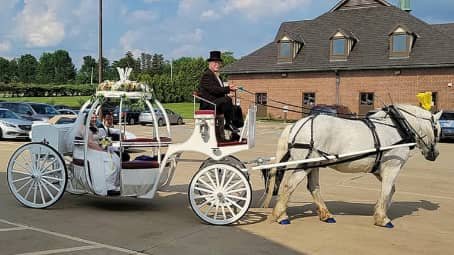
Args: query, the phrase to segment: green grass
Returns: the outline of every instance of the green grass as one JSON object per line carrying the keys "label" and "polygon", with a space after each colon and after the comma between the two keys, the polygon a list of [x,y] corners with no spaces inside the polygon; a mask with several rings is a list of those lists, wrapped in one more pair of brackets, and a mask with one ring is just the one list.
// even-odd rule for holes
{"label": "green grass", "polygon": [[0,100],[4,101],[17,102],[30,102],[43,103],[55,105],[66,105],[72,108],[78,108],[91,97],[89,96],[64,96],[60,97],[9,97],[7,98],[1,97]]}
{"label": "green grass", "polygon": [[[30,102],[43,103],[55,105],[66,105],[72,108],[78,108],[90,98],[90,96],[85,96],[65,97],[24,97],[4,98],[0,97],[0,100],[4,101],[19,102]],[[163,104],[165,108],[170,109],[180,114],[183,118],[188,119],[193,118],[193,103],[170,103],[168,104]],[[196,106],[198,110],[198,105],[196,105]]]}
{"label": "green grass", "polygon": [[[190,119],[194,118],[194,110],[192,101],[191,103],[185,102],[187,103],[172,103],[164,104],[164,107],[169,109],[175,112],[180,114],[184,119]],[[196,104],[196,109],[198,109],[198,104]]]}

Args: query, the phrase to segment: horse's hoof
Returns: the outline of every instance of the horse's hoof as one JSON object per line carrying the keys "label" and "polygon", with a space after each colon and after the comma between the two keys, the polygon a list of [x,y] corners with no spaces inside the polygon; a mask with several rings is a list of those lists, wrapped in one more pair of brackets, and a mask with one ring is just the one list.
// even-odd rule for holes
{"label": "horse's hoof", "polygon": [[336,220],[333,218],[329,218],[324,221],[325,222],[331,224],[336,223]]}
{"label": "horse's hoof", "polygon": [[282,225],[287,225],[291,224],[289,220],[290,219],[285,219],[281,221],[278,223]]}
{"label": "horse's hoof", "polygon": [[388,228],[394,228],[394,224],[393,226],[392,222],[389,222],[383,227]]}

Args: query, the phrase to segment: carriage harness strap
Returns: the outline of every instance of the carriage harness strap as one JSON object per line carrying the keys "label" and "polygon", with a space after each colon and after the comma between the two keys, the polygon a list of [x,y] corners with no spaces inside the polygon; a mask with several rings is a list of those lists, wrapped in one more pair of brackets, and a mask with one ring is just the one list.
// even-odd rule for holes
{"label": "carriage harness strap", "polygon": [[[325,152],[314,147],[314,120],[317,116],[318,115],[311,116],[301,125],[295,133],[292,140],[288,145],[288,151],[281,161],[285,161],[289,159],[290,149],[303,149],[310,150],[306,157],[307,160],[314,151],[328,160],[328,156],[332,155],[339,159],[331,162],[319,162],[302,164],[299,168],[307,169],[312,168],[326,167],[339,164],[356,161],[370,156],[375,155],[375,162],[371,170],[371,173],[376,173],[380,168],[382,158],[384,152],[380,150],[381,146],[380,140],[376,130],[376,126],[370,119],[366,118],[360,120],[370,129],[373,138],[376,151],[346,158],[340,160],[337,154],[333,155]],[[394,144],[395,145],[414,142],[415,138],[411,127],[399,111],[394,106],[390,106],[383,109],[385,111],[389,114],[391,118],[396,125],[397,130],[402,138],[402,140]],[[295,141],[298,134],[301,130],[310,121],[311,129],[311,137],[309,143],[298,143]],[[285,170],[294,170],[297,168],[287,169]]]}

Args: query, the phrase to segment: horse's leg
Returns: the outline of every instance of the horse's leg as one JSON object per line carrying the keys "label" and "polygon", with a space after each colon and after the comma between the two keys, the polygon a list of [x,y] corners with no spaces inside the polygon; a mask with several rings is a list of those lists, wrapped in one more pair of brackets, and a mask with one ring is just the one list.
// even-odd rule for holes
{"label": "horse's leg", "polygon": [[378,176],[377,178],[382,181],[382,186],[380,196],[375,207],[375,211],[374,215],[375,225],[380,226],[391,228],[394,227],[390,220],[387,216],[387,211],[392,201],[392,197],[395,191],[395,181],[401,169],[400,167],[393,167],[391,168],[383,169],[380,173],[380,179]]}
{"label": "horse's leg", "polygon": [[307,174],[307,170],[295,170],[288,179],[285,184],[277,202],[273,210],[271,218],[281,224],[289,224],[288,215],[286,214],[287,206],[290,197],[300,183],[303,181]]}
{"label": "horse's leg", "polygon": [[307,189],[309,190],[313,197],[315,203],[317,207],[317,211],[319,215],[320,220],[329,223],[334,223],[336,222],[334,218],[330,212],[329,211],[321,195],[319,180],[319,170],[318,168],[314,168],[310,173],[309,171],[308,178]]}
{"label": "horse's leg", "polygon": [[[388,210],[392,202],[392,198],[396,190],[395,187],[395,183],[392,187],[391,192],[389,196],[389,197],[387,206]],[[374,173],[374,176],[381,182],[382,182],[382,178],[380,174],[381,173]]]}

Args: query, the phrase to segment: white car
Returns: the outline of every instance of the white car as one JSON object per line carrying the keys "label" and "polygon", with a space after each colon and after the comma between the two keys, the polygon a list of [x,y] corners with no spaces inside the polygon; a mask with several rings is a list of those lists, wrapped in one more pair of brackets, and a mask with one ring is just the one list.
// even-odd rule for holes
{"label": "white car", "polygon": [[[170,124],[173,124],[180,125],[184,124],[182,116],[168,109],[165,109],[166,112],[169,119]],[[140,113],[139,118],[139,122],[141,125],[152,124],[153,122],[152,114],[148,111],[145,111]],[[165,120],[164,116],[160,110],[156,109],[155,108],[155,113],[158,120],[158,126],[162,126],[165,125]]]}
{"label": "white car", "polygon": [[31,130],[32,121],[27,120],[23,119],[13,112],[7,109],[0,108],[0,139],[4,138],[9,139],[14,139],[18,138],[29,139],[29,134]]}

